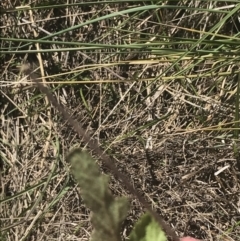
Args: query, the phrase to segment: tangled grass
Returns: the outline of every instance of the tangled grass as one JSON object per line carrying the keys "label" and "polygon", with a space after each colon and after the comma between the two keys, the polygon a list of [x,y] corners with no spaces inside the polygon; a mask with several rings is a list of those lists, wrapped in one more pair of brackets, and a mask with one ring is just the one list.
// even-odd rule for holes
{"label": "tangled grass", "polygon": [[[137,190],[141,191],[158,213],[178,232],[179,236],[189,235],[206,240],[239,240],[240,231],[239,208],[240,169],[239,152],[239,31],[240,25],[238,17],[240,6],[238,1],[122,1],[91,2],[35,1],[30,2],[2,0],[1,5],[1,95],[0,105],[1,111],[0,150],[1,156],[0,216],[1,240],[87,240],[92,229],[89,219],[89,211],[82,202],[81,193],[69,175],[69,167],[65,157],[72,147],[84,148],[86,144],[76,134],[51,105],[48,100],[19,66],[29,64],[35,74],[52,92],[61,104],[71,109],[73,117],[80,122],[105,151],[116,163],[119,170],[129,176]],[[123,236],[127,237],[134,222],[142,211],[141,205],[133,198],[131,202],[132,208],[123,227]],[[111,189],[114,195],[132,196],[120,182],[112,177]]]}

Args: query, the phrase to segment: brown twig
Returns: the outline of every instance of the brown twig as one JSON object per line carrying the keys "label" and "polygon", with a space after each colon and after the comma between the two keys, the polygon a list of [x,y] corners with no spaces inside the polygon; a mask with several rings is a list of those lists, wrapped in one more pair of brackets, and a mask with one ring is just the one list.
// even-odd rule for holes
{"label": "brown twig", "polygon": [[59,112],[62,116],[64,120],[68,122],[73,128],[79,136],[81,138],[87,143],[91,150],[95,151],[95,153],[99,155],[104,161],[105,166],[111,171],[113,175],[123,183],[128,190],[130,192],[134,195],[145,208],[158,222],[165,232],[168,237],[173,241],[180,241],[174,230],[153,210],[143,196],[132,186],[129,178],[117,170],[117,169],[110,157],[106,154],[104,152],[100,147],[97,142],[92,139],[87,131],[83,128],[81,124],[72,118],[69,110],[65,107],[61,106],[53,95],[46,86],[43,85],[40,80],[36,78],[29,68],[27,72],[32,80],[32,81],[36,83],[41,92],[46,95],[49,101]]}

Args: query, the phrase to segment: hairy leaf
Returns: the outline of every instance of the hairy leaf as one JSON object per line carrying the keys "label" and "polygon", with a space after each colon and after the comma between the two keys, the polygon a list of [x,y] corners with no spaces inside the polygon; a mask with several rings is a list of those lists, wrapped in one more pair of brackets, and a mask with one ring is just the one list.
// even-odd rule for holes
{"label": "hairy leaf", "polygon": [[70,153],[68,158],[72,165],[71,171],[73,175],[80,187],[82,196],[85,203],[90,209],[92,212],[92,222],[94,229],[91,239],[93,241],[120,241],[121,239],[120,232],[121,224],[126,217],[129,205],[127,199],[123,197],[118,198],[114,198],[110,192],[108,186],[108,182],[109,178],[105,175],[101,174],[98,166],[90,155],[86,152],[76,149]]}

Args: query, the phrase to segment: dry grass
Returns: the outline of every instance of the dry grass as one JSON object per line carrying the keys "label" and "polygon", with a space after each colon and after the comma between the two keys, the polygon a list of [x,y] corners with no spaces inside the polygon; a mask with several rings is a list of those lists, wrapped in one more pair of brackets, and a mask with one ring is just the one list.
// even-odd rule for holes
{"label": "dry grass", "polygon": [[[239,29],[238,12],[232,11],[240,7],[238,3],[222,1],[196,1],[162,2],[169,7],[121,14],[111,18],[102,19],[72,30],[71,27],[98,18],[132,8],[152,4],[148,2],[119,2],[111,4],[87,4],[79,6],[63,6],[59,8],[44,8],[1,14],[1,37],[13,40],[1,39],[1,62],[1,97],[0,104],[1,112],[0,149],[1,157],[0,216],[1,240],[88,240],[91,232],[91,225],[89,221],[89,211],[85,207],[77,187],[70,177],[65,157],[71,148],[85,145],[40,92],[16,66],[25,62],[31,63],[37,74],[50,87],[60,103],[71,109],[73,116],[84,126],[115,161],[120,171],[130,176],[135,187],[143,193],[152,205],[177,232],[181,236],[185,234],[208,240],[238,241],[240,236],[240,173],[236,127],[236,99],[240,99],[237,91],[238,77],[233,70],[237,67],[239,62],[237,41],[239,37]],[[127,235],[142,209],[136,200],[132,198],[132,209],[123,227],[124,235]],[[17,39],[38,39],[64,30],[65,33],[56,35],[55,42],[47,43],[28,43]],[[130,195],[118,181],[112,179],[111,188],[115,195]],[[20,6],[22,1],[5,1],[0,2],[4,9]],[[226,166],[230,166],[217,176],[213,173]],[[32,7],[38,6],[42,1],[30,2]],[[147,139],[152,143],[152,147],[146,149]],[[71,47],[79,47],[75,51],[63,50]],[[78,41],[82,42],[81,47],[70,43]],[[39,53],[41,49],[50,49],[45,53]],[[33,21],[37,24],[37,28],[28,23]],[[179,10],[177,6],[186,6]],[[53,4],[63,4],[59,1]],[[29,52],[34,49],[37,53]],[[209,11],[212,7],[215,11]]]}

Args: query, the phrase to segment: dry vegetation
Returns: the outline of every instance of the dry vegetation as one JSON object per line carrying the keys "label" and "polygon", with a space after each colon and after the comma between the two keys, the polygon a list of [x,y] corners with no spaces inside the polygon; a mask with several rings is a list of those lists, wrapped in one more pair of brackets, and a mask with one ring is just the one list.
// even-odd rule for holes
{"label": "dry vegetation", "polygon": [[[73,115],[91,134],[116,163],[120,171],[130,176],[135,187],[144,194],[153,207],[180,235],[190,235],[205,240],[238,241],[240,236],[240,164],[238,150],[239,75],[239,20],[240,4],[236,1],[126,1],[107,3],[94,2],[82,4],[64,5],[63,1],[31,1],[27,2],[2,0],[1,29],[1,91],[0,169],[0,240],[88,240],[91,232],[89,213],[81,198],[81,193],[69,175],[69,168],[65,158],[71,148],[86,145],[49,103],[27,76],[17,67],[27,62],[58,99],[59,103],[71,109]],[[143,209],[133,197],[131,211],[122,228],[125,238]],[[111,188],[114,194],[131,196],[123,185],[112,178]],[[26,4],[39,8],[17,11],[3,12]],[[161,8],[147,9],[148,5],[160,3]],[[227,166],[225,170],[216,176],[215,172]],[[138,7],[143,7],[137,11],[129,11]],[[61,5],[54,8],[48,5]],[[109,14],[116,15],[103,18]]]}

